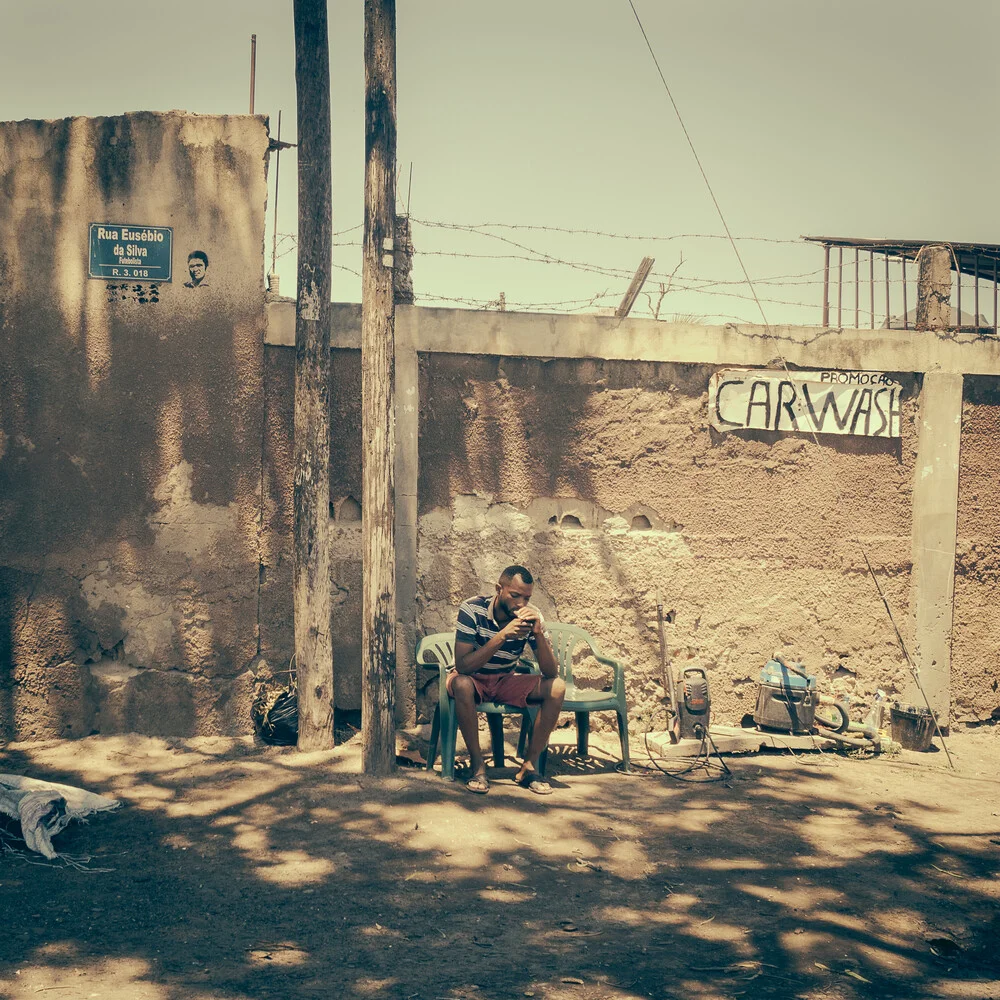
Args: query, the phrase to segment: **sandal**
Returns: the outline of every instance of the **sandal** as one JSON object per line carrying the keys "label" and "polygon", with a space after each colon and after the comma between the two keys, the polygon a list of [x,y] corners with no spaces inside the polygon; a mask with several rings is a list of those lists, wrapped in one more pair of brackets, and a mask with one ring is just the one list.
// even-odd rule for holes
{"label": "sandal", "polygon": [[485,772],[480,772],[473,775],[466,783],[466,787],[468,791],[479,794],[486,794],[489,790],[490,786],[487,778]]}
{"label": "sandal", "polygon": [[529,770],[514,779],[515,784],[527,789],[536,794],[543,795],[552,794],[553,790],[551,786],[543,777],[533,770]]}

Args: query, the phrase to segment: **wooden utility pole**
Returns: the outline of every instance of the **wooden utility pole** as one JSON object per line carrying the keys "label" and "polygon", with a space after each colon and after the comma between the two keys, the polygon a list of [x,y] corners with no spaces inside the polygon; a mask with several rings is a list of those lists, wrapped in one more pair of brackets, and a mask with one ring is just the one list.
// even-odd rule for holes
{"label": "wooden utility pole", "polygon": [[365,205],[362,295],[363,569],[362,663],[362,755],[365,774],[383,775],[395,769],[395,685],[396,649],[394,455],[394,311],[393,274],[396,132],[395,35],[395,0],[365,0],[364,56],[365,60]]}
{"label": "wooden utility pole", "polygon": [[294,409],[294,564],[293,568],[294,636],[298,707],[298,748],[305,751],[333,747],[333,671],[329,539],[329,405],[331,266],[332,244],[330,92],[327,0],[293,0],[298,146],[298,251]]}

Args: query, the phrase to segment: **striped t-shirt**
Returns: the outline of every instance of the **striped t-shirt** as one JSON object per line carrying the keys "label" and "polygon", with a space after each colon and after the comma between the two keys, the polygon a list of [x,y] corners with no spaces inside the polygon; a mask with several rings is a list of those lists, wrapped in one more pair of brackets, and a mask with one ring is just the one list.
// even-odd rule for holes
{"label": "striped t-shirt", "polygon": [[[493,598],[488,596],[477,596],[464,601],[459,609],[456,631],[456,641],[471,644],[476,647],[483,647],[502,629],[493,616]],[[536,649],[537,641],[533,631],[525,638],[508,638],[493,654],[488,662],[476,669],[479,673],[504,673],[513,670],[526,645],[530,644],[532,651]]]}

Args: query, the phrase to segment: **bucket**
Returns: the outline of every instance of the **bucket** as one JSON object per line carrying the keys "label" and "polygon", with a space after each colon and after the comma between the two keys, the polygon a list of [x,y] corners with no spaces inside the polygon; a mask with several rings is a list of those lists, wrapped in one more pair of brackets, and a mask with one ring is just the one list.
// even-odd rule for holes
{"label": "bucket", "polygon": [[896,705],[890,709],[892,738],[905,749],[919,751],[926,751],[930,749],[935,727],[935,721],[929,709]]}

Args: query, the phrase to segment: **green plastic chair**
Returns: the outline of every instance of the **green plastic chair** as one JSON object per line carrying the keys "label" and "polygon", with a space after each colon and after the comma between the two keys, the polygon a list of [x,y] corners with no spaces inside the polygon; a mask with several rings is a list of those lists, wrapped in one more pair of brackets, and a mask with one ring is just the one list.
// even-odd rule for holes
{"label": "green plastic chair", "polygon": [[[597,711],[614,711],[617,716],[622,758],[622,771],[631,771],[630,764],[627,709],[623,667],[620,662],[603,654],[596,640],[583,629],[575,625],[552,622],[544,626],[557,661],[560,675],[566,683],[566,694],[562,710],[575,713],[577,725],[577,751],[582,756],[588,755],[590,713]],[[613,675],[611,690],[607,691],[577,687],[573,677],[573,653],[579,644],[587,645],[599,663],[611,668]],[[544,772],[541,759],[539,771]]]}
{"label": "green plastic chair", "polygon": [[[440,742],[441,776],[454,781],[455,756],[458,726],[454,703],[446,688],[447,673],[454,663],[454,632],[427,635],[418,642],[415,657],[417,665],[437,666],[439,671],[438,702],[433,716],[426,769],[433,770]],[[537,707],[522,708],[494,702],[481,702],[476,709],[486,714],[490,730],[494,767],[504,767],[505,748],[503,730],[503,714],[518,714],[522,716],[518,753],[523,756],[524,748],[533,730]],[[537,672],[537,666],[523,661],[517,669],[523,672]],[[428,660],[428,655],[433,655],[433,663]]]}

